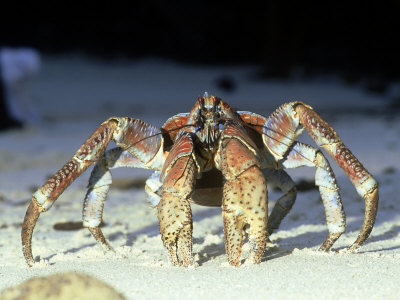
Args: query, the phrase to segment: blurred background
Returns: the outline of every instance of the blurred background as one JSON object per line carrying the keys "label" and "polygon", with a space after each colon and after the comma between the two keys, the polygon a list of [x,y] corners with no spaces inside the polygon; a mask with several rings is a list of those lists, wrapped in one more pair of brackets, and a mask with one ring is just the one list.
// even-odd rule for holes
{"label": "blurred background", "polygon": [[[400,2],[392,1],[369,3],[359,2],[326,4],[297,2],[290,4],[275,0],[263,1],[245,4],[241,1],[218,2],[204,1],[134,1],[129,8],[98,3],[95,8],[71,7],[48,8],[49,13],[41,13],[37,7],[22,7],[18,10],[9,10],[9,18],[1,20],[0,48],[30,47],[38,52],[28,68],[20,62],[15,63],[20,70],[26,68],[29,77],[36,77],[36,84],[24,95],[31,94],[31,107],[22,119],[32,123],[40,117],[45,119],[95,116],[100,112],[114,114],[154,114],[158,110],[165,115],[189,110],[195,99],[205,91],[220,96],[238,108],[256,110],[267,115],[281,102],[299,99],[327,110],[343,113],[397,111],[400,99],[398,90],[400,59],[398,37]],[[14,100],[6,100],[6,106],[27,106],[28,100],[16,105]]]}

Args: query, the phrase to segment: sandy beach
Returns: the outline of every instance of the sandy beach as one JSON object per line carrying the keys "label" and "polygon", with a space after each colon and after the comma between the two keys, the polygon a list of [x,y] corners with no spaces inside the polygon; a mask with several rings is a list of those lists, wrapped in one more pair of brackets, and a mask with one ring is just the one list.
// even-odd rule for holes
{"label": "sandy beach", "polygon": [[[0,132],[0,291],[34,277],[68,271],[82,272],[108,283],[128,299],[305,299],[400,299],[400,199],[397,186],[400,182],[400,115],[384,111],[385,99],[382,95],[367,94],[360,85],[346,86],[339,79],[332,77],[305,80],[267,81],[255,80],[252,76],[257,69],[253,66],[231,67],[203,67],[182,65],[168,61],[151,60],[104,62],[95,61],[79,56],[43,57],[43,70],[32,84],[33,105],[42,117],[41,123],[24,129]],[[44,183],[47,177],[57,171],[74,153],[99,124],[111,116],[131,116],[159,126],[173,114],[189,111],[195,101],[205,91],[218,96],[235,107],[268,116],[281,104],[288,101],[300,100],[309,104],[331,124],[345,143],[380,184],[380,203],[375,227],[365,245],[355,254],[336,253],[335,251],[350,246],[357,237],[364,217],[364,203],[341,169],[330,159],[331,164],[338,181],[347,218],[347,229],[328,254],[317,251],[327,234],[324,212],[318,189],[310,187],[299,190],[296,203],[277,231],[270,238],[272,242],[259,265],[244,264],[238,268],[228,265],[225,253],[221,209],[192,205],[194,224],[193,241],[196,266],[188,269],[170,266],[160,235],[156,211],[145,201],[144,180],[152,172],[138,169],[118,169],[113,172],[114,182],[105,206],[103,232],[117,252],[104,254],[87,229],[80,227],[82,206],[90,171],[86,172],[71,185],[48,212],[41,214],[33,236],[33,254],[41,261],[29,269],[22,255],[20,235],[22,221],[33,192]],[[296,182],[312,182],[316,171],[310,167],[287,171]],[[217,79],[228,76],[235,82],[235,90],[227,91],[218,86]],[[282,192],[269,187],[269,210]],[[311,144],[312,140],[303,133],[302,140]],[[244,258],[248,255],[249,245],[244,245]]]}

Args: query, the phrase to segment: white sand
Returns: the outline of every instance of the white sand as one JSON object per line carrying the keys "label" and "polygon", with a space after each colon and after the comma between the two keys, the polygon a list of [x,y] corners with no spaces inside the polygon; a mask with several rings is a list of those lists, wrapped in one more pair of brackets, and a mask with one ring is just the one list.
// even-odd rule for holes
{"label": "white sand", "polygon": [[[329,78],[317,81],[259,82],[249,81],[253,67],[231,68],[197,68],[156,61],[120,62],[113,64],[101,64],[75,57],[45,58],[42,72],[33,87],[34,103],[45,120],[41,126],[20,131],[0,133],[0,290],[19,283],[29,278],[69,270],[83,271],[107,282],[129,299],[188,299],[229,299],[233,298],[244,299],[328,299],[339,298],[400,299],[400,199],[396,188],[400,181],[400,117],[387,119],[382,116],[342,115],[337,108],[374,110],[382,103],[382,98],[366,94],[357,87],[344,87],[336,80]],[[259,266],[245,264],[237,268],[228,266],[224,250],[221,209],[193,206],[194,224],[194,250],[198,267],[187,269],[170,266],[160,239],[156,214],[145,201],[143,189],[111,189],[105,210],[103,230],[118,254],[104,254],[86,229],[67,231],[54,230],[53,225],[60,222],[79,221],[89,171],[80,177],[59,199],[50,211],[40,216],[33,238],[33,256],[40,256],[42,262],[33,268],[27,267],[22,256],[20,240],[20,227],[32,192],[66,161],[100,122],[112,115],[132,115],[159,126],[170,114],[188,111],[195,100],[205,90],[222,97],[232,105],[267,115],[283,101],[301,99],[311,105],[330,121],[345,143],[380,183],[380,203],[377,221],[371,236],[358,254],[319,253],[317,249],[327,234],[322,204],[317,190],[299,192],[296,204],[277,232],[271,236],[273,243]],[[364,203],[338,166],[333,166],[337,176],[347,217],[347,231],[334,246],[334,250],[349,246],[356,238],[362,223]],[[218,76],[231,74],[238,84],[237,91],[231,94],[219,90],[214,81]],[[125,169],[114,171],[115,178],[143,178],[149,171]],[[304,168],[290,172],[295,180],[313,178],[314,170]],[[269,191],[270,205],[281,195],[276,191]]]}

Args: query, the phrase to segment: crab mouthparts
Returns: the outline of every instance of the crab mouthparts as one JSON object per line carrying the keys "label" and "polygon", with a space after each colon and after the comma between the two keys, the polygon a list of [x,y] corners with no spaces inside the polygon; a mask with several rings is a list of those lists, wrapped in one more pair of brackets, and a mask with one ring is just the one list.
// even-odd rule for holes
{"label": "crab mouthparts", "polygon": [[202,141],[207,148],[211,149],[215,147],[215,144],[218,139],[219,135],[219,126],[213,122],[206,122],[202,131]]}

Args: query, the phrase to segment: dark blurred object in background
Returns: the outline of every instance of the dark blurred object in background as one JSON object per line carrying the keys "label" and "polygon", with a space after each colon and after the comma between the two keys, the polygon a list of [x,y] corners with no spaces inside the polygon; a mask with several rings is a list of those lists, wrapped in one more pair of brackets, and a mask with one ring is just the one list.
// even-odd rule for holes
{"label": "dark blurred object in background", "polygon": [[216,83],[219,89],[220,89],[226,92],[234,92],[237,86],[234,78],[228,75],[224,75],[216,79]]}
{"label": "dark blurred object in background", "polygon": [[[283,1],[273,0],[254,2],[232,1],[172,1],[155,0],[132,2],[130,8],[100,4],[96,4],[96,9],[87,13],[84,9],[66,10],[60,8],[60,13],[53,12],[46,15],[28,14],[22,18],[20,9],[17,21],[13,26],[2,26],[1,38],[0,42],[12,46],[31,45],[46,53],[56,53],[78,51],[104,58],[124,57],[137,58],[153,56],[167,58],[190,63],[217,64],[258,63],[261,67],[259,78],[287,78],[295,73],[304,76],[325,73],[339,73],[346,82],[351,78],[351,82],[367,77],[372,77],[375,83],[380,78],[387,80],[399,79],[399,59],[400,47],[398,42],[400,1],[363,2],[359,1],[337,2],[311,2],[299,1],[288,3]],[[377,90],[385,90],[385,85],[380,85]],[[373,83],[372,90],[377,88]]]}
{"label": "dark blurred object in background", "polygon": [[30,81],[40,70],[40,56],[37,50],[30,48],[15,48],[5,47],[0,49],[0,130],[15,128],[19,128],[26,124],[31,124],[38,123],[40,118],[31,104]]}

